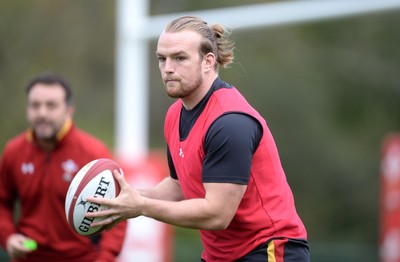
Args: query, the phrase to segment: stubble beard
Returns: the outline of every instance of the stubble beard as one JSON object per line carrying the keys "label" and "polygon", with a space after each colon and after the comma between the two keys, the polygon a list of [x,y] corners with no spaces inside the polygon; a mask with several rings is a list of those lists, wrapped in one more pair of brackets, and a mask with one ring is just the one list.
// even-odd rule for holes
{"label": "stubble beard", "polygon": [[[44,123],[43,122],[41,123],[37,123],[32,126],[32,128],[34,132],[37,139],[41,140],[45,142],[51,142],[56,140],[56,137],[59,130],[57,130],[56,126],[52,123],[48,122]],[[42,125],[46,125],[46,127],[40,126]]]}
{"label": "stubble beard", "polygon": [[199,69],[193,80],[191,84],[189,83],[182,83],[181,78],[176,82],[171,82],[165,83],[165,89],[169,97],[174,98],[184,98],[189,96],[196,90],[200,87],[203,82],[203,79],[201,74],[200,69]]}

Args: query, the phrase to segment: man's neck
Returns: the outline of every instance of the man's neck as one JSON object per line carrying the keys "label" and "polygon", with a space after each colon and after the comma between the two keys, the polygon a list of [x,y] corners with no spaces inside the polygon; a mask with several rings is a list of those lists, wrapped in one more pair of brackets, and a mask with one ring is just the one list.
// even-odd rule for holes
{"label": "man's neck", "polygon": [[190,110],[194,108],[204,97],[207,94],[211,87],[213,83],[218,76],[217,74],[213,74],[208,78],[204,79],[204,80],[201,86],[193,93],[190,96],[182,98],[182,104],[185,108],[186,110]]}
{"label": "man's neck", "polygon": [[42,149],[47,152],[50,152],[54,150],[57,144],[57,143],[56,139],[49,139],[43,140],[45,139],[37,139],[37,143],[41,149]]}

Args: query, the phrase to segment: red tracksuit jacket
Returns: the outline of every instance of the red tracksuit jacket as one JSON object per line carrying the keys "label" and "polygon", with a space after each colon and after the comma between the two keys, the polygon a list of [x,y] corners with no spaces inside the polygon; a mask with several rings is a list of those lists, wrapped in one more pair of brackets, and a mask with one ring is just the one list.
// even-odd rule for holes
{"label": "red tracksuit jacket", "polygon": [[[87,133],[79,129],[72,124],[67,123],[59,135],[60,139],[56,149],[51,152],[46,152],[38,147],[30,129],[10,140],[6,145],[0,163],[0,244],[5,250],[6,240],[11,234],[19,232],[35,240],[38,244],[38,249],[29,254],[24,261],[35,262],[51,261],[64,262],[92,262],[97,261],[112,262],[119,253],[122,247],[126,230],[126,221],[121,223],[109,231],[104,232],[92,238],[79,235],[75,233],[67,222],[65,214],[65,199],[66,193],[72,179],[79,169],[91,160],[99,158],[111,158],[111,154],[103,143]],[[20,215],[18,224],[13,222],[14,210],[14,202],[19,199],[20,206]]]}

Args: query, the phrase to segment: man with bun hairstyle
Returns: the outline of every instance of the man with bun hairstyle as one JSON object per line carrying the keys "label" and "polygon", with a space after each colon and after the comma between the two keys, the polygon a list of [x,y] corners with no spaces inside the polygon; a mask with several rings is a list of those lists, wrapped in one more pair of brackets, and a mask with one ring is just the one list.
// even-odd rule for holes
{"label": "man with bun hairstyle", "polygon": [[145,216],[177,226],[195,229],[199,229],[204,249],[201,256],[201,261],[265,261],[304,262],[310,261],[306,230],[296,210],[292,193],[285,176],[274,140],[264,119],[245,99],[236,88],[219,78],[218,73],[220,67],[227,67],[234,60],[234,44],[229,37],[229,32],[222,26],[217,24],[210,26],[200,18],[191,16],[182,16],[169,23],[159,37],[156,53],[158,57],[159,67],[167,95],[178,99],[169,109],[166,115],[164,133],[167,145],[167,156],[171,174],[152,189],[133,190],[116,170],[114,174],[122,189],[120,195],[113,200],[88,198],[91,202],[108,205],[110,209],[94,213],[87,213],[88,217],[102,217],[102,220],[94,225],[107,225],[111,227],[123,220],[140,216]]}

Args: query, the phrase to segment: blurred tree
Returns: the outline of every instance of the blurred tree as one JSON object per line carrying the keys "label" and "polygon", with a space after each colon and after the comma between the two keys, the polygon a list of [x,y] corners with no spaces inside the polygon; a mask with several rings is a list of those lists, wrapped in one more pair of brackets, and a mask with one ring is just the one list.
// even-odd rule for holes
{"label": "blurred tree", "polygon": [[[109,145],[111,146],[113,138],[113,132],[114,50],[114,28],[115,20],[114,11],[115,7],[113,2],[109,1],[100,2],[91,0],[83,2],[75,0],[64,2],[58,2],[46,0],[39,0],[30,2],[18,1],[1,1],[0,6],[0,33],[2,41],[0,41],[0,87],[2,91],[2,108],[9,114],[1,114],[0,119],[2,134],[0,141],[2,147],[7,139],[26,128],[24,109],[24,87],[29,78],[42,71],[52,70],[62,73],[70,80],[75,92],[76,116],[77,123],[89,131],[93,131]],[[102,106],[105,110],[99,112],[98,108]]]}

